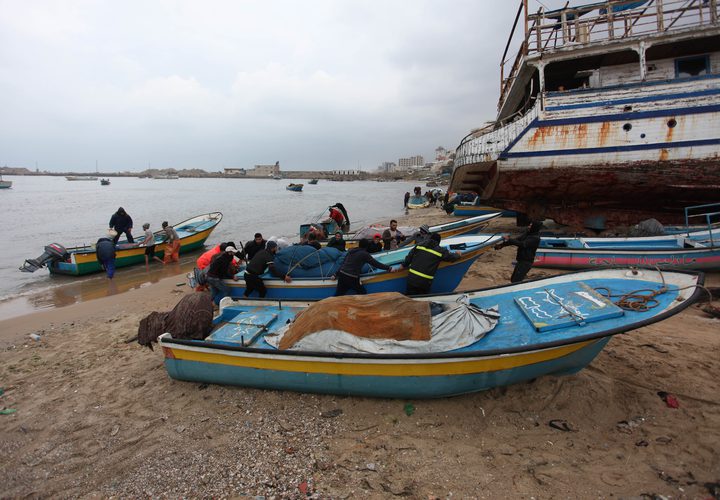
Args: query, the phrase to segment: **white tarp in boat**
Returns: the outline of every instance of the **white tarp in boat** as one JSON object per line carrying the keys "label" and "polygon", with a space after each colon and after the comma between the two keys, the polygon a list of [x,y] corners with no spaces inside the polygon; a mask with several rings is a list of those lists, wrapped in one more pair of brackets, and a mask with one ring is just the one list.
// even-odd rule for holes
{"label": "white tarp in boat", "polygon": [[[413,354],[446,352],[471,345],[482,338],[497,325],[500,316],[497,305],[486,309],[480,308],[468,302],[467,296],[463,296],[456,302],[442,305],[446,310],[431,317],[431,340],[398,340],[387,338],[364,338],[339,330],[324,330],[308,334],[289,349],[296,351],[311,351],[343,353],[394,354]],[[291,325],[286,325],[275,332],[265,336],[265,340],[271,345],[277,348]]]}

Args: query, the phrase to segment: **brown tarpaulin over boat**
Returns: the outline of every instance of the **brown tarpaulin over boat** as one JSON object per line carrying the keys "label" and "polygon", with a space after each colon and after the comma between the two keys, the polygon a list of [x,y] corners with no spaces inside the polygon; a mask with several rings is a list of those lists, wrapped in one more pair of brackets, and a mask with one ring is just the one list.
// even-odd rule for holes
{"label": "brown tarpaulin over boat", "polygon": [[347,332],[359,337],[385,339],[426,341],[431,339],[431,323],[430,302],[416,301],[396,292],[387,292],[368,295],[358,295],[327,298],[313,305],[298,315],[283,337],[279,345],[279,349],[288,349],[307,335],[324,330],[338,330]]}

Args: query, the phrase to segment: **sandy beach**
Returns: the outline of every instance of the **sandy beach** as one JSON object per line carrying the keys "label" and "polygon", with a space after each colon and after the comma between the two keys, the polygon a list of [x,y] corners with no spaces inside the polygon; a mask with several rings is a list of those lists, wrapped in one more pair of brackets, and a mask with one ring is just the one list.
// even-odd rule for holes
{"label": "sandy beach", "polygon": [[[132,341],[140,319],[152,311],[168,311],[189,290],[180,274],[125,293],[0,321],[0,407],[18,410],[0,417],[0,497],[234,497],[431,498],[720,498],[720,381],[720,320],[709,317],[695,305],[668,320],[614,338],[586,370],[568,377],[544,377],[528,383],[448,399],[411,401],[313,395],[179,382],[168,378],[160,350],[151,351]],[[515,249],[506,248],[483,255],[472,267],[459,289],[479,288],[509,281]],[[431,207],[406,216],[400,224],[440,223],[453,218]],[[492,231],[515,232],[514,219],[493,223]],[[671,409],[657,392],[671,393],[680,405]],[[706,275],[707,286],[720,286],[719,273]],[[567,422],[566,432],[547,424],[557,419]],[[529,277],[540,277],[557,271],[533,269]]]}

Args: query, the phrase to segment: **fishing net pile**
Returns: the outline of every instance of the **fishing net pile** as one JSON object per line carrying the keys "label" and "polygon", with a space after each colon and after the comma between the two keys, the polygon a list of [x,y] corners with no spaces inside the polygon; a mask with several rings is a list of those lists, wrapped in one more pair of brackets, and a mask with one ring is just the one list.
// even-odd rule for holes
{"label": "fishing net pile", "polygon": [[138,344],[152,348],[152,342],[157,342],[157,338],[163,333],[168,332],[176,339],[186,339],[203,340],[209,335],[212,328],[213,310],[213,302],[209,292],[198,292],[187,295],[181,299],[170,312],[153,312],[141,320],[138,329]]}
{"label": "fishing net pile", "polygon": [[265,341],[279,349],[347,353],[403,354],[444,352],[461,348],[475,343],[496,326],[499,319],[498,306],[482,309],[470,303],[464,295],[460,300],[444,303],[415,300],[393,291],[379,294],[332,297],[314,304],[297,316],[294,321],[275,332],[265,336]]}

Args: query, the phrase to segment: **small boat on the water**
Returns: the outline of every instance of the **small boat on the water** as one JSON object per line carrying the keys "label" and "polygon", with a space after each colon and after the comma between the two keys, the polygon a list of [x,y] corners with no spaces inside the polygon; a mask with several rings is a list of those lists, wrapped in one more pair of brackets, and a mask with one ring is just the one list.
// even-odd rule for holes
{"label": "small boat on the water", "polygon": [[300,183],[300,184],[291,183],[285,188],[290,191],[298,192],[302,191],[304,185]]}
{"label": "small boat on the water", "polygon": [[3,180],[2,175],[0,175],[0,189],[4,189],[11,188],[12,184],[12,181]]}
{"label": "small boat on the water", "polygon": [[[89,245],[65,248],[55,242],[46,246],[43,254],[35,259],[28,259],[19,269],[25,272],[33,272],[43,267],[47,267],[51,273],[78,276],[102,271],[101,264],[97,261],[95,245]],[[205,241],[222,219],[222,214],[218,211],[194,217],[173,225],[180,239],[180,253],[185,253],[202,247]],[[138,243],[129,243],[125,240],[119,240],[116,246],[116,257],[115,264],[116,268],[124,267],[145,262],[145,254],[146,246],[142,246]],[[165,234],[162,230],[155,233],[155,256],[162,257],[165,250]]]}
{"label": "small boat on the water", "polygon": [[320,179],[314,178],[309,181],[308,180],[308,184],[313,185],[317,184],[319,180]]}
{"label": "small boat on the water", "polygon": [[[588,366],[614,335],[644,327],[677,314],[702,296],[703,273],[661,272],[654,270],[607,269],[582,272],[463,293],[420,297],[414,300],[391,293],[376,296],[336,297],[318,302],[222,299],[211,333],[204,341],[175,339],[171,330],[159,337],[168,374],[177,380],[313,393],[410,399],[446,397],[524,382],[545,375],[571,375]],[[384,328],[389,318],[396,319],[392,328]]]}
{"label": "small boat on the water", "polygon": [[692,231],[676,234],[646,237],[605,238],[567,237],[542,237],[532,266],[568,269],[582,269],[612,266],[655,266],[663,268],[705,270],[720,270],[720,231],[710,229],[702,231]]}
{"label": "small boat on the water", "polygon": [[101,179],[100,182],[101,185],[110,185],[110,180],[108,179]]}
{"label": "small boat on the water", "polygon": [[411,196],[408,201],[407,206],[408,209],[416,209],[429,207],[430,201],[424,196],[420,195],[418,196]]}
{"label": "small boat on the water", "polygon": [[[336,280],[331,279],[339,266],[339,257],[344,253],[332,248],[324,248],[317,251],[306,245],[293,245],[278,252],[275,257],[275,267],[292,278],[292,283],[287,283],[281,278],[274,276],[268,272],[262,276],[267,290],[267,298],[286,300],[291,299],[305,300],[326,298],[334,295],[337,284]],[[436,293],[451,292],[456,288],[473,262],[483,253],[487,251],[503,239],[499,234],[480,234],[482,235],[454,237],[442,241],[441,245],[452,251],[458,250],[462,253],[458,260],[451,262],[442,262],[434,277],[431,292]],[[386,292],[390,291],[405,292],[408,270],[401,270],[392,273],[382,270],[370,269],[361,275],[361,281],[369,293]],[[400,249],[372,254],[374,258],[380,262],[393,267],[398,268],[413,247],[409,246]],[[231,297],[241,297],[245,290],[245,284],[241,274],[239,281],[227,280],[223,281],[230,289]],[[280,267],[286,261],[287,270]]]}
{"label": "small boat on the water", "polygon": [[179,179],[179,176],[175,174],[158,174],[152,176],[153,179],[162,180],[175,180]]}
{"label": "small boat on the water", "polygon": [[95,176],[88,176],[81,175],[77,176],[65,176],[65,178],[69,181],[97,181],[99,177]]}

